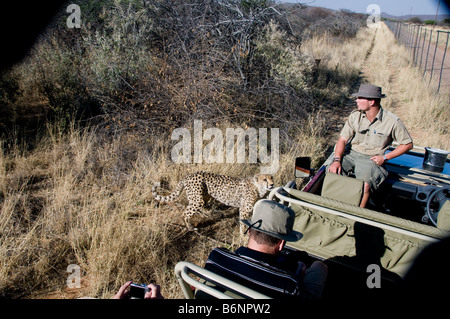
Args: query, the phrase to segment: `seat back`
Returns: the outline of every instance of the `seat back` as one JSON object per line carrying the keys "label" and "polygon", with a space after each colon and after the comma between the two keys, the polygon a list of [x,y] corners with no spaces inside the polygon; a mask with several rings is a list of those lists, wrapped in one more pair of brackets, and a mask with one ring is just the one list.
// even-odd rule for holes
{"label": "seat back", "polygon": [[437,219],[437,228],[445,230],[450,231],[450,200],[446,200],[445,202],[439,210],[439,213]]}
{"label": "seat back", "polygon": [[358,206],[360,203],[362,198],[364,182],[355,178],[328,172],[325,176],[323,184],[322,189],[321,195],[325,197],[337,200]]}
{"label": "seat back", "polygon": [[241,256],[224,248],[216,248],[210,254],[206,262],[205,268],[214,272],[235,282],[239,282],[249,288],[259,292],[272,298],[282,298],[300,296],[300,284],[296,278],[289,272],[273,267],[269,265],[244,256]]}

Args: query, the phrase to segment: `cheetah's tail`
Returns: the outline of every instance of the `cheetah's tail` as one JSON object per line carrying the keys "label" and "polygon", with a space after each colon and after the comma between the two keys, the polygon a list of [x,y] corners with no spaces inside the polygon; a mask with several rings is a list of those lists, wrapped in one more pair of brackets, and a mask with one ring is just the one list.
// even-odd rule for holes
{"label": "cheetah's tail", "polygon": [[179,197],[184,187],[184,183],[180,182],[172,193],[166,196],[162,196],[158,194],[156,189],[162,184],[159,182],[157,182],[153,184],[152,190],[152,194],[155,199],[159,202],[170,202],[174,201],[177,197]]}

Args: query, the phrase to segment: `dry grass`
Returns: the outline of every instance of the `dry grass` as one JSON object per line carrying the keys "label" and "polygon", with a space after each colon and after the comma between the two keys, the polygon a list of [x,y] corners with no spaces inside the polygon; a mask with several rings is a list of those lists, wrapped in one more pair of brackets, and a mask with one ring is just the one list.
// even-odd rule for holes
{"label": "dry grass", "polygon": [[[150,179],[148,174],[154,171],[141,166],[145,161],[140,159],[133,162],[126,158],[123,140],[118,139],[110,145],[98,148],[95,132],[83,132],[73,129],[67,137],[51,132],[48,139],[41,142],[36,150],[29,154],[16,153],[2,158],[2,178],[3,201],[1,216],[1,268],[0,279],[3,295],[18,293],[13,289],[17,286],[22,294],[27,295],[38,289],[49,287],[63,289],[67,276],[63,274],[68,264],[79,264],[90,285],[89,294],[108,294],[108,287],[114,287],[132,277],[138,280],[148,279],[162,281],[166,273],[157,269],[168,269],[166,263],[177,250],[172,247],[177,241],[173,237],[177,233],[167,231],[167,225],[159,218],[154,218],[159,210],[145,209],[145,198],[143,194]],[[123,166],[122,160],[136,166],[133,170]],[[145,216],[145,220],[135,218],[140,215]]]}
{"label": "dry grass", "polygon": [[360,70],[364,61],[371,44],[371,41],[375,35],[375,29],[364,28],[360,29],[355,38],[345,39],[337,39],[326,33],[321,36],[309,39],[303,43],[302,48],[303,52],[311,56],[315,59],[321,59],[321,64],[325,64],[330,69],[340,68],[342,71],[351,72],[355,70]]}
{"label": "dry grass", "polygon": [[449,95],[442,92],[436,94],[437,88],[435,83],[429,84],[427,79],[422,76],[423,72],[411,64],[410,56],[405,47],[398,44],[386,25],[382,23],[382,28],[378,29],[373,49],[363,70],[366,81],[383,87],[388,96],[383,102],[383,107],[396,113],[406,125],[412,136],[416,145],[450,149],[450,111],[448,107]]}
{"label": "dry grass", "polygon": [[[359,79],[359,73],[365,61],[374,37],[375,33],[374,29],[365,28],[361,28],[354,38],[347,39],[335,38],[328,33],[308,39],[302,45],[302,52],[306,55],[320,61],[317,78],[318,83],[326,81],[326,88],[320,93],[324,104],[329,106],[330,102],[333,104],[337,101],[341,104],[348,103],[347,99],[354,89],[354,85]],[[332,105],[334,107],[339,105]]]}
{"label": "dry grass", "polygon": [[[126,135],[116,136],[110,144],[102,141],[96,131],[83,130],[72,127],[68,134],[63,134],[56,129],[49,129],[47,136],[30,152],[23,152],[18,148],[0,157],[1,196],[0,231],[0,289],[2,297],[48,298],[88,296],[110,298],[120,285],[131,278],[140,282],[155,282],[161,284],[165,298],[178,298],[182,297],[173,273],[174,264],[183,259],[202,265],[212,248],[224,243],[235,248],[243,243],[237,224],[237,210],[226,210],[212,206],[213,211],[222,211],[222,218],[216,221],[217,215],[213,215],[201,229],[205,236],[186,231],[175,224],[183,225],[181,213],[184,203],[156,206],[151,197],[151,187],[154,181],[164,179],[173,187],[180,178],[190,171],[205,170],[235,176],[249,176],[257,171],[257,164],[175,164],[170,159],[170,150],[164,141],[155,139],[147,142],[154,147],[148,148],[134,137]],[[312,125],[313,117],[309,126],[299,129],[295,146],[282,154],[280,160],[281,169],[276,177],[277,184],[285,183],[291,178],[293,160],[298,152],[310,155],[322,153],[321,132],[320,125]],[[65,271],[70,263],[80,266],[82,273],[82,289],[67,290],[66,280],[70,274]]]}

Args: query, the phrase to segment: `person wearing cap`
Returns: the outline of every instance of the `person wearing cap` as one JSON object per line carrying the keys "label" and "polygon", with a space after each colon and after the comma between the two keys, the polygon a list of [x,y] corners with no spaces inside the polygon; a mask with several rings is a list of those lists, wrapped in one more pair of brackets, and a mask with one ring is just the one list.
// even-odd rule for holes
{"label": "person wearing cap", "polygon": [[[359,90],[352,95],[356,97],[357,109],[350,114],[341,132],[335,148],[335,154],[332,162],[328,167],[328,171],[336,174],[347,173],[353,171],[356,178],[364,181],[364,191],[360,206],[365,207],[370,197],[370,193],[378,188],[388,175],[388,171],[383,167],[386,162],[407,152],[413,148],[413,141],[405,126],[397,116],[381,107],[381,99],[387,97],[382,92],[382,88],[371,84],[361,84]],[[386,150],[394,141],[399,144],[392,152],[385,154]],[[348,150],[346,147],[349,141],[351,141]]]}
{"label": "person wearing cap", "polygon": [[216,248],[210,254],[206,263],[205,268],[262,293],[274,298],[299,297],[306,299],[321,299],[328,272],[327,266],[322,261],[314,261],[309,268],[302,262],[281,252],[287,241],[299,241],[303,235],[293,229],[295,214],[292,209],[280,203],[271,200],[263,199],[255,203],[251,220],[240,220],[244,225],[248,226],[249,239],[247,247],[243,246],[232,252],[224,248]]}

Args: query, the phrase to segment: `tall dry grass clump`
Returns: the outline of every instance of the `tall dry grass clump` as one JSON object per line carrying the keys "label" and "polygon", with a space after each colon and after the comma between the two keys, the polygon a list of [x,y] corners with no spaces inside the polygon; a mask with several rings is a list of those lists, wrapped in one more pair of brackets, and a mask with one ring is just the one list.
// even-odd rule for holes
{"label": "tall dry grass clump", "polygon": [[[1,157],[1,170],[0,269],[0,289],[2,297],[39,297],[50,291],[59,291],[60,296],[88,296],[108,298],[126,281],[132,278],[136,281],[162,284],[164,297],[179,298],[181,294],[173,273],[174,263],[186,259],[202,266],[211,249],[222,243],[229,243],[229,248],[242,244],[237,225],[237,214],[233,213],[223,235],[212,234],[217,240],[206,239],[184,229],[182,220],[183,198],[180,204],[157,207],[151,198],[151,188],[154,181],[164,180],[173,188],[186,173],[203,170],[234,176],[249,176],[257,171],[255,166],[244,164],[189,164],[181,165],[173,163],[167,157],[170,152],[152,152],[138,147],[135,138],[124,136],[116,137],[112,143],[102,144],[96,132],[72,127],[67,135],[55,129],[50,130],[46,138],[39,142],[36,149],[29,152],[15,151]],[[321,129],[314,124],[317,119],[310,118],[310,125],[299,131],[298,141],[292,149],[280,155],[280,172],[276,175],[277,186],[285,183],[292,177],[293,159],[299,153],[312,156],[321,151]],[[82,289],[75,289],[71,295],[66,285],[68,265],[80,266],[82,277]]]}
{"label": "tall dry grass clump", "polygon": [[67,276],[66,269],[71,264],[77,264],[82,270],[83,287],[89,287],[81,292],[89,296],[108,297],[124,282],[132,278],[138,281],[164,283],[164,294],[168,297],[178,297],[172,270],[176,260],[190,259],[199,262],[205,253],[203,245],[195,247],[195,257],[190,256],[191,244],[198,240],[170,225],[161,210],[152,205],[149,193],[154,176],[164,174],[157,171],[165,168],[154,166],[152,158],[154,154],[130,153],[134,152],[133,142],[118,138],[111,144],[100,147],[95,131],[80,130],[72,128],[69,134],[62,134],[56,130],[49,132],[48,138],[40,142],[36,150],[29,153],[22,153],[18,150],[1,158],[1,179],[2,200],[0,226],[0,289],[2,297],[25,297],[44,289],[65,290]]}
{"label": "tall dry grass clump", "polygon": [[334,104],[338,101],[340,105],[348,102],[348,96],[354,91],[354,84],[358,82],[360,75],[360,71],[372,46],[372,41],[375,36],[375,30],[368,28],[361,28],[353,38],[337,38],[326,32],[307,39],[302,45],[302,52],[317,61],[318,65],[316,80],[323,89],[317,92],[316,100],[325,105]]}

